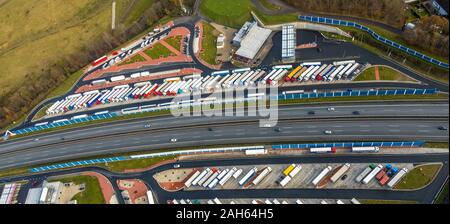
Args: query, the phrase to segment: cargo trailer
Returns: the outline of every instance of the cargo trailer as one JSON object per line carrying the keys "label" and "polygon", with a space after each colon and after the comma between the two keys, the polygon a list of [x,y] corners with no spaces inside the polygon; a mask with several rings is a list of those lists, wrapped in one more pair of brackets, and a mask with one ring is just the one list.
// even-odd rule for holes
{"label": "cargo trailer", "polygon": [[296,164],[292,164],[286,168],[283,172],[284,175],[287,176],[288,176],[291,171],[296,167]]}
{"label": "cargo trailer", "polygon": [[219,172],[221,171],[217,171],[213,173],[202,185],[202,186],[206,188],[212,181],[218,177],[220,173]]}
{"label": "cargo trailer", "polygon": [[243,186],[249,179],[255,175],[258,170],[255,166],[254,168],[253,168],[249,171],[248,172],[245,176],[244,174],[244,177],[238,182],[240,186]]}
{"label": "cargo trailer", "polygon": [[399,171],[398,172],[387,184],[390,188],[394,187],[397,183],[408,171],[408,169],[406,168],[404,168]]}
{"label": "cargo trailer", "polygon": [[319,66],[323,63],[319,62],[305,62],[300,64],[302,66]]}
{"label": "cargo trailer", "polygon": [[290,177],[293,178],[301,171],[302,167],[301,165],[296,165],[296,166],[289,174]]}
{"label": "cargo trailer", "polygon": [[341,167],[340,167],[338,171],[331,176],[330,180],[334,183],[340,178],[349,170],[350,166],[350,165],[351,164],[347,163],[345,164]]}
{"label": "cargo trailer", "polygon": [[294,67],[291,65],[276,65],[278,66],[273,66],[272,69],[291,69]]}
{"label": "cargo trailer", "polygon": [[354,60],[348,60],[346,61],[339,61],[333,62],[334,67],[335,66],[338,66],[348,64],[353,64],[357,62]]}
{"label": "cargo trailer", "polygon": [[377,152],[379,151],[379,147],[370,146],[368,147],[352,147],[352,152]]}
{"label": "cargo trailer", "polygon": [[235,179],[239,178],[240,174],[241,175],[243,171],[244,170],[240,169],[238,170],[233,174],[233,178]]}
{"label": "cargo trailer", "polygon": [[313,185],[317,186],[322,179],[332,170],[332,167],[331,166],[327,166],[327,167],[323,169],[319,175],[314,178],[312,182]]}
{"label": "cargo trailer", "polygon": [[259,184],[272,170],[272,168],[271,167],[267,167],[251,182],[255,185]]}
{"label": "cargo trailer", "polygon": [[321,147],[319,148],[310,148],[310,152],[313,153],[335,153],[336,151],[336,147]]}
{"label": "cargo trailer", "polygon": [[363,170],[356,178],[356,180],[355,178],[356,182],[361,182],[364,178],[365,177],[375,168],[375,164],[371,164]]}
{"label": "cargo trailer", "polygon": [[193,180],[191,184],[193,185],[191,186],[193,186],[197,185],[201,178],[202,179],[210,170],[211,169],[207,168],[205,169]]}
{"label": "cargo trailer", "polygon": [[302,69],[302,66],[299,66],[297,67],[288,74],[285,78],[285,80],[286,82],[291,80],[292,77],[298,72]]}
{"label": "cargo trailer", "polygon": [[222,186],[232,177],[237,170],[236,166],[235,168],[234,166],[221,180],[220,178],[219,184]]}
{"label": "cargo trailer", "polygon": [[381,164],[378,164],[362,181],[363,184],[368,184],[376,175],[383,167]]}
{"label": "cargo trailer", "polygon": [[185,187],[189,187],[193,184],[192,183],[201,173],[198,169],[193,175],[188,178],[189,179],[185,181],[184,185]]}
{"label": "cargo trailer", "polygon": [[278,183],[283,187],[284,187],[290,182],[292,178],[290,176],[286,176]]}

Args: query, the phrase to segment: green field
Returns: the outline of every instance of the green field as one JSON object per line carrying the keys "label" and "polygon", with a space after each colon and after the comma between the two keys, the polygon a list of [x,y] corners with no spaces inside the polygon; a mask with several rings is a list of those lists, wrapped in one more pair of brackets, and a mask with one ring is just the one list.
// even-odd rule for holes
{"label": "green field", "polygon": [[[404,74],[392,69],[388,67],[380,66],[378,66],[380,80],[384,80],[403,81],[415,81]],[[356,77],[354,81],[361,81],[376,80],[375,75],[375,69],[374,67],[370,67]]]}
{"label": "green field", "polygon": [[85,190],[75,195],[72,199],[73,200],[77,200],[77,204],[105,204],[105,200],[103,196],[99,182],[97,178],[96,177],[86,176],[73,176],[75,177],[70,177],[58,179],[51,180],[54,181],[60,181],[64,183],[68,183],[73,182],[78,185],[79,184],[85,184]]}
{"label": "green field", "polygon": [[202,50],[200,54],[200,58],[212,65],[213,65],[217,64],[216,60],[217,48],[217,40],[218,34],[214,27],[211,25],[205,22],[202,23],[203,27]]}
{"label": "green field", "polygon": [[298,14],[296,13],[285,14],[279,15],[267,15],[255,10],[253,11],[256,15],[261,21],[265,25],[272,25],[286,23],[298,21]]}
{"label": "green field", "polygon": [[417,202],[413,201],[409,201],[391,200],[384,200],[366,199],[360,199],[362,200],[358,200],[363,204],[417,204]]}
{"label": "green field", "polygon": [[238,28],[247,21],[251,19],[250,11],[253,11],[253,6],[250,0],[203,0],[200,7],[202,14],[213,20],[218,23],[229,27]]}
{"label": "green field", "polygon": [[425,186],[431,182],[433,180],[437,173],[440,169],[442,165],[440,164],[428,164],[426,165],[418,166],[411,170],[405,175],[403,179],[396,184],[395,189],[417,189]]}
{"label": "green field", "polygon": [[447,148],[448,150],[449,146],[449,143],[447,142],[426,142],[423,147],[428,148],[426,147],[431,148]]}
{"label": "green field", "polygon": [[151,166],[166,160],[176,159],[176,156],[162,156],[164,157],[147,158],[141,159],[137,159],[124,161],[109,163],[108,164],[108,165],[104,167],[114,172],[124,172],[125,170],[132,169],[136,169],[147,168]]}
{"label": "green field", "polygon": [[266,8],[274,11],[282,9],[281,8],[281,6],[277,5],[272,3],[267,0],[259,0],[260,3]]}
{"label": "green field", "polygon": [[435,204],[444,204],[445,202],[445,198],[448,198],[449,192],[449,182],[447,181],[444,186],[442,190],[439,194],[437,198],[436,199]]}
{"label": "green field", "polygon": [[145,50],[144,49],[144,53],[153,59],[163,58],[174,55],[172,52],[160,43],[157,43],[152,46],[152,47]]}
{"label": "green field", "polygon": [[181,47],[181,43],[182,37],[180,34],[179,36],[171,37],[166,39],[165,42],[166,42],[177,50],[180,51]]}
{"label": "green field", "polygon": [[120,63],[119,66],[128,64],[132,64],[133,63],[146,61],[146,59],[142,56],[139,54],[137,54],[132,57]]}

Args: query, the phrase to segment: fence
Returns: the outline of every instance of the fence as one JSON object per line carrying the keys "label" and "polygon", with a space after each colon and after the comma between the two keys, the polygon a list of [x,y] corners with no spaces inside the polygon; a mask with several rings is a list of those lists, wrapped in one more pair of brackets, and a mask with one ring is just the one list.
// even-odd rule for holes
{"label": "fence", "polygon": [[111,118],[117,116],[117,114],[115,113],[108,113],[104,114],[97,115],[81,118],[63,121],[55,123],[51,123],[27,128],[16,130],[13,131],[14,134],[25,134],[37,131],[68,125],[92,121],[106,119]]}
{"label": "fence", "polygon": [[307,148],[330,147],[365,147],[369,146],[386,147],[418,147],[422,146],[425,142],[426,141],[413,141],[411,142],[350,142],[328,143],[317,143],[295,144],[288,144],[276,145],[272,145],[272,149],[276,150],[285,149],[302,149]]}
{"label": "fence", "polygon": [[126,157],[123,156],[119,157],[104,158],[98,159],[86,160],[80,161],[70,162],[58,164],[33,168],[32,168],[28,170],[33,173],[38,172],[48,171],[56,169],[68,168],[85,165],[89,165],[101,163],[112,162],[123,161],[129,159]]}
{"label": "fence", "polygon": [[110,162],[114,162],[134,159],[151,158],[167,156],[184,155],[194,154],[199,153],[212,153],[217,152],[217,153],[241,151],[252,149],[264,149],[264,146],[249,146],[245,147],[237,147],[217,148],[205,149],[187,150],[183,150],[168,152],[156,153],[137,155],[106,158],[87,160],[71,162],[45,166],[28,169],[32,173],[41,172],[53,170],[57,169],[68,168],[79,166],[96,164]]}
{"label": "fence", "polygon": [[393,47],[418,58],[443,68],[449,69],[449,64],[442,62],[438,60],[425,55],[421,53],[409,48],[390,40],[378,34],[369,28],[354,22],[334,19],[330,18],[311,16],[299,16],[299,19],[305,21],[321,23],[333,25],[338,25],[342,26],[353,27],[364,31],[368,33],[377,40],[392,47]]}
{"label": "fence", "polygon": [[343,91],[330,92],[312,93],[307,93],[287,94],[277,95],[275,99],[281,100],[300,99],[320,98],[331,97],[337,97],[360,96],[373,96],[396,95],[416,95],[433,94],[437,93],[437,89],[393,89],[391,90],[365,90]]}

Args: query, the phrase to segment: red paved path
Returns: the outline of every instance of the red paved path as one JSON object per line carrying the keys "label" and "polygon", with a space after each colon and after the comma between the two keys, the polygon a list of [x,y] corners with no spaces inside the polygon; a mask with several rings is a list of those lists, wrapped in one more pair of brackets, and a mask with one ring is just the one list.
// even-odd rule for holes
{"label": "red paved path", "polygon": [[379,70],[378,66],[375,66],[374,70],[375,76],[375,80],[380,80],[379,71]]}
{"label": "red paved path", "polygon": [[[118,179],[117,184],[120,190],[124,190],[128,191],[128,193],[132,202],[135,204],[136,203],[135,201],[136,199],[146,195],[146,194],[148,190],[145,184],[144,184],[142,180],[136,179],[128,179],[124,180],[119,180]],[[133,187],[129,188],[122,187],[119,183],[121,181],[129,181],[134,183]]]}
{"label": "red paved path", "polygon": [[108,203],[109,205],[111,197],[114,195],[114,191],[112,185],[108,179],[104,176],[101,174],[94,172],[90,172],[84,172],[80,174],[83,175],[95,177],[98,179],[102,192],[103,196],[107,205]]}

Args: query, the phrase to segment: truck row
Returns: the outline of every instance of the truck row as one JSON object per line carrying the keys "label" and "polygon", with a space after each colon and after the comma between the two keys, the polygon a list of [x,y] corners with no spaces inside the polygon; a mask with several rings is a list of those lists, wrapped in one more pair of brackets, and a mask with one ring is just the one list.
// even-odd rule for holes
{"label": "truck row", "polygon": [[[253,204],[288,204],[290,203],[286,200],[281,200],[281,202],[277,199],[273,199],[271,200],[267,199],[263,201],[264,200],[259,200],[255,199],[250,202]],[[167,203],[170,204],[201,204],[199,200],[182,199],[178,200],[174,199],[172,200],[168,200]],[[205,203],[210,204],[224,204],[223,202],[216,197],[217,198],[211,199],[210,199]],[[357,199],[353,198],[350,201],[350,203],[355,204],[360,204],[360,203]],[[297,204],[304,204],[303,200],[298,199],[294,202]],[[336,199],[336,204],[345,204],[343,201],[338,199],[337,201]],[[325,200],[321,200],[319,204],[328,204]],[[232,200],[228,203],[231,204],[235,204],[237,203],[233,200]]]}
{"label": "truck row", "polygon": [[375,164],[371,164],[365,169],[356,177],[355,181],[358,183],[368,184],[369,183],[375,178],[381,186],[383,186],[387,184],[387,186],[391,188],[395,186],[399,181],[408,171],[407,167],[400,170],[398,169],[400,168],[393,167],[390,163],[385,166],[384,166],[380,164],[376,165]]}
{"label": "truck row", "polygon": [[[77,109],[88,108],[98,104],[107,104],[113,102],[122,102],[134,99],[141,99],[156,95],[163,96],[168,96],[199,91],[213,91],[216,89],[227,89],[240,87],[244,88],[253,87],[259,84],[277,85],[282,78],[292,80],[295,76],[289,77],[293,74],[299,74],[301,65],[289,73],[290,65],[274,66],[272,70],[268,73],[263,70],[239,69],[235,70],[231,73],[224,73],[216,72],[206,76],[202,76],[198,73],[182,77],[165,78],[161,84],[154,83],[153,85],[149,82],[142,82],[131,85],[122,85],[116,86],[110,89],[97,90],[71,95],[62,100],[58,101],[48,108],[46,112],[47,115],[58,114]],[[167,71],[156,74],[145,71],[131,74],[129,78],[137,78],[152,75],[161,75]],[[336,66],[344,66],[350,68],[350,65],[358,65],[358,63],[352,63],[352,61],[347,61],[343,62],[335,62]],[[122,81],[126,79],[125,75],[110,77],[110,82]],[[108,82],[105,79],[92,81],[92,84],[95,85]],[[315,65],[303,64],[304,68],[308,67],[308,70]],[[314,71],[325,71],[325,69],[314,69]],[[318,76],[323,73],[317,73]],[[353,71],[352,69],[347,71]]]}

